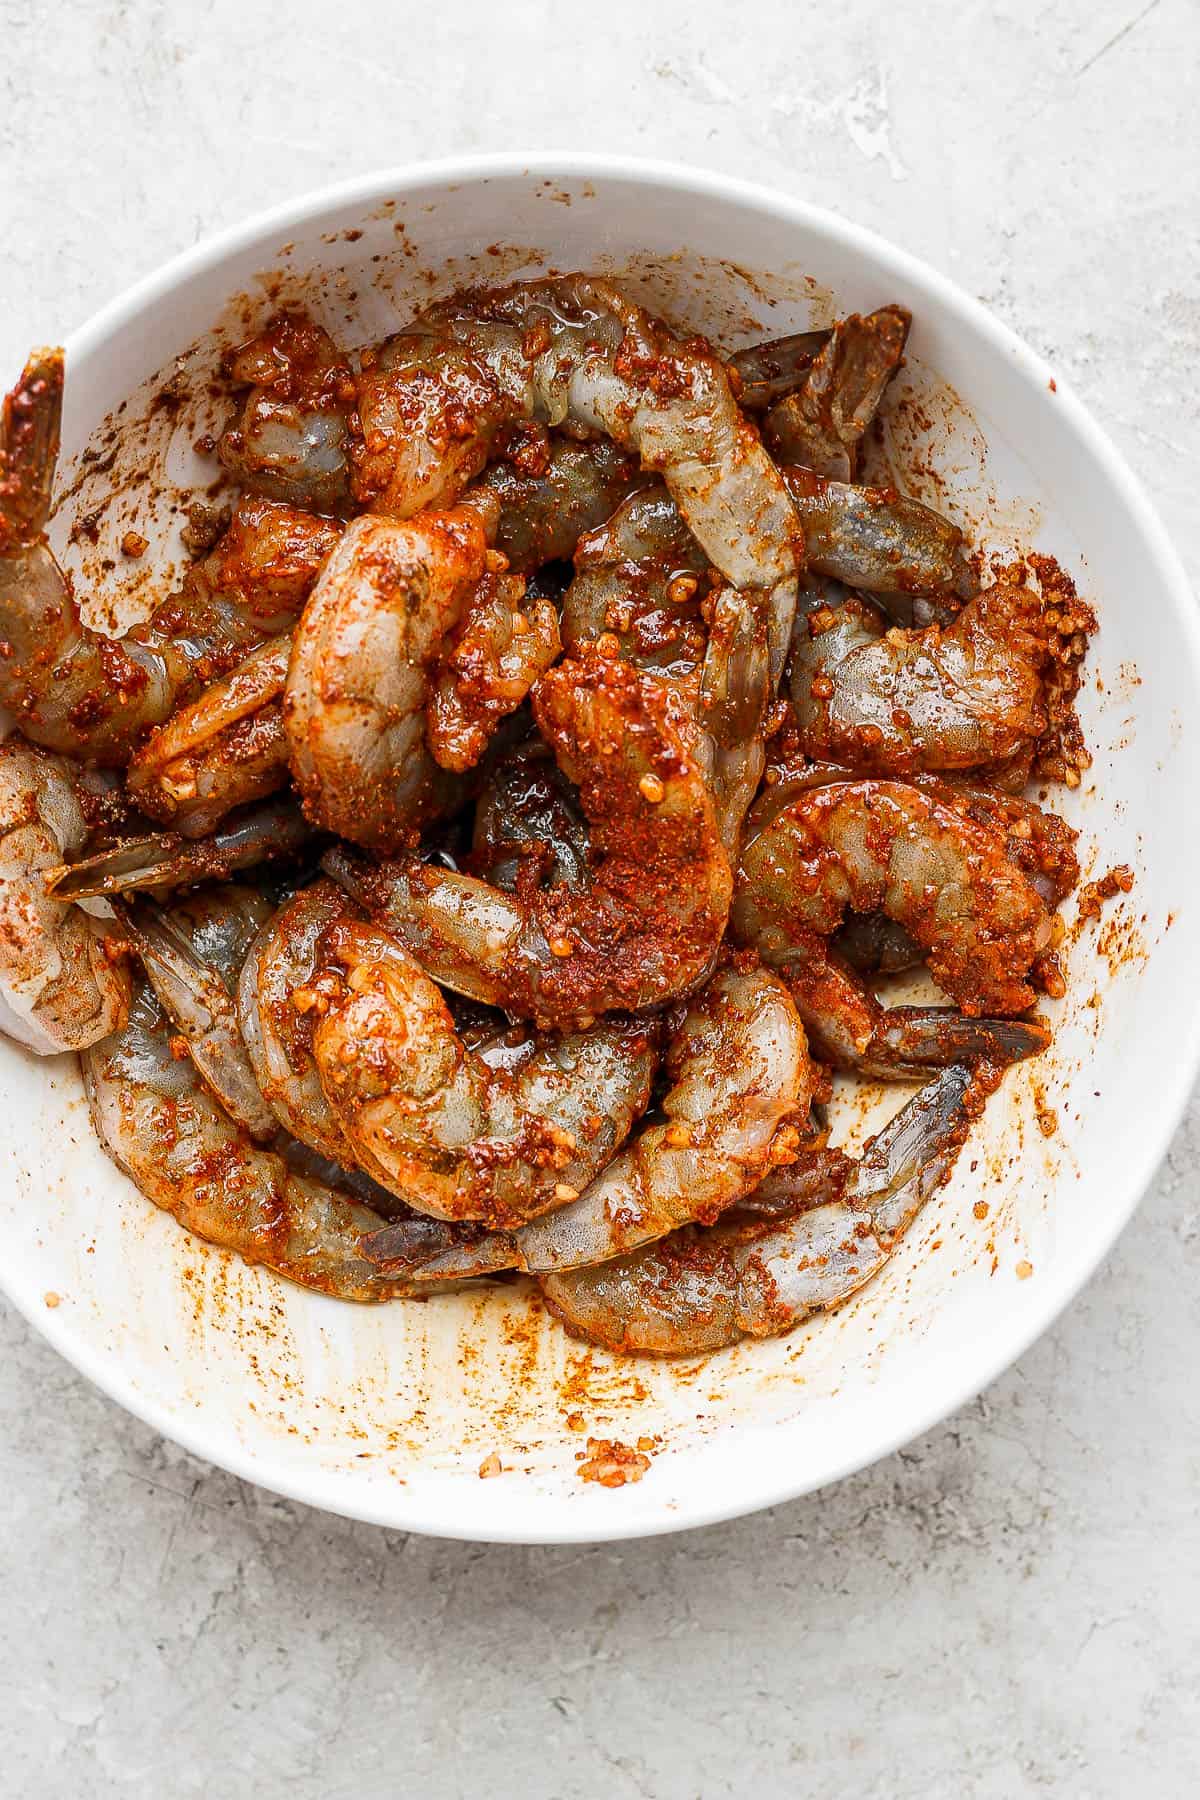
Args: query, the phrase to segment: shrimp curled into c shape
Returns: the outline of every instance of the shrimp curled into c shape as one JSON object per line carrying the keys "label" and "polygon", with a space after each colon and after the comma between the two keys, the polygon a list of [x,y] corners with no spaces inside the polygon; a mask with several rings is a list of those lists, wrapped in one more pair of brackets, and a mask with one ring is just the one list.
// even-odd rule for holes
{"label": "shrimp curled into c shape", "polygon": [[[412,840],[417,824],[450,809],[465,796],[459,772],[483,751],[489,725],[519,705],[530,683],[558,652],[557,624],[548,605],[537,629],[515,630],[524,583],[493,568],[487,540],[498,508],[486,495],[480,502],[402,522],[373,516],[356,518],[326,563],[295,633],[284,698],[283,716],[293,772],[313,822],[372,849],[396,850]],[[440,708],[427,722],[431,665],[466,610],[475,623],[472,657],[491,688],[490,698],[471,694],[470,670],[460,671],[464,685],[439,684]],[[441,768],[435,758],[434,723],[441,726]]]}
{"label": "shrimp curled into c shape", "polygon": [[[666,1070],[671,1084],[662,1102],[663,1119],[647,1125],[577,1198],[514,1232],[495,1233],[473,1246],[455,1246],[409,1270],[422,1281],[442,1281],[512,1267],[535,1273],[567,1269],[616,1257],[698,1218],[711,1221],[758,1185],[776,1154],[790,1154],[797,1135],[793,1121],[807,1114],[813,1077],[803,1027],[783,985],[766,970],[720,969],[690,1005],[666,1055]],[[386,1267],[400,1236],[385,1230],[363,1247]]]}
{"label": "shrimp curled into c shape", "polygon": [[84,1082],[96,1131],[105,1150],[145,1196],[201,1239],[268,1267],[301,1285],[347,1301],[384,1301],[413,1291],[407,1284],[389,1279],[360,1254],[359,1238],[382,1227],[383,1218],[319,1180],[293,1171],[279,1154],[256,1146],[204,1087],[191,1059],[175,1057],[165,1015],[147,985],[137,989],[126,1028],[84,1053]]}
{"label": "shrimp curled into c shape", "polygon": [[447,1219],[482,1219],[494,1225],[516,1224],[571,1199],[610,1161],[646,1104],[656,1061],[657,1032],[653,1025],[609,1018],[585,1032],[532,1038],[510,1068],[495,1067],[463,1045],[441,993],[391,936],[377,927],[347,920],[326,930],[321,947],[323,966],[314,979],[320,1012],[311,1043],[322,1086],[358,1164],[419,1211]]}
{"label": "shrimp curled into c shape", "polygon": [[708,1228],[686,1228],[631,1255],[591,1267],[547,1275],[539,1283],[550,1308],[573,1332],[615,1351],[660,1355],[697,1355],[723,1348],[743,1336],[767,1337],[791,1331],[812,1313],[839,1305],[880,1271],[917,1212],[949,1175],[970,1121],[964,1101],[971,1080],[966,1068],[952,1066],[924,1087],[867,1146],[860,1161],[852,1163],[840,1150],[821,1150],[772,1176],[750,1197],[746,1211]]}
{"label": "shrimp curled into c shape", "polygon": [[732,877],[704,776],[691,748],[690,720],[672,688],[613,659],[594,655],[555,666],[533,690],[534,715],[562,770],[579,787],[581,807],[590,827],[589,882],[582,889],[560,885],[514,896],[461,873],[427,865],[413,854],[376,865],[338,849],[324,865],[413,954],[432,979],[465,995],[544,1024],[579,1025],[606,1011],[637,1011],[691,991],[715,961],[728,916]]}
{"label": "shrimp curled into c shape", "polygon": [[[743,853],[731,919],[732,932],[783,974],[822,1058],[883,1076],[918,1073],[922,1067],[978,1058],[1007,1062],[1045,1047],[1049,1035],[1038,1022],[1012,1019],[1032,1006],[1036,996],[1028,978],[1052,936],[1050,910],[1027,876],[1008,859],[1004,839],[948,794],[935,795],[900,782],[849,779],[803,790],[770,813]],[[886,1013],[827,944],[848,911],[883,914],[902,926],[924,951],[932,974],[961,1011],[910,1007]]]}

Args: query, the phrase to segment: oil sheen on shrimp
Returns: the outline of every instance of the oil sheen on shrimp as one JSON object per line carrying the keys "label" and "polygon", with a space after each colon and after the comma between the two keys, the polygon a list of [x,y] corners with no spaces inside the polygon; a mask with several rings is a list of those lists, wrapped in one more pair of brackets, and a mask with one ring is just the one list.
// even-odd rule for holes
{"label": "oil sheen on shrimp", "polygon": [[[696,1219],[713,1220],[760,1183],[775,1154],[787,1153],[796,1136],[793,1122],[807,1114],[813,1077],[803,1027],[783,985],[765,970],[721,969],[689,1006],[667,1050],[666,1073],[670,1084],[662,1103],[662,1117],[644,1128],[577,1198],[514,1232],[496,1233],[476,1244],[451,1247],[416,1270],[422,1280],[440,1280],[512,1267],[534,1272],[568,1269],[618,1256]],[[386,1231],[363,1245],[367,1253],[387,1265],[392,1243]]]}
{"label": "oil sheen on shrimp", "polygon": [[574,275],[463,295],[432,308],[410,331],[390,341],[365,367],[357,391],[363,437],[352,449],[357,497],[375,508],[407,516],[428,505],[448,505],[483,467],[507,428],[528,418],[600,432],[639,457],[643,469],[661,473],[691,531],[725,579],[740,589],[761,591],[770,620],[773,676],[778,680],[788,640],[803,549],[784,484],[757,436],[736,405],[726,368],[703,343],[681,341],[605,279]]}
{"label": "oil sheen on shrimp", "polygon": [[772,690],[766,625],[753,596],[722,583],[685,525],[666,489],[657,483],[627,499],[604,525],[580,541],[575,553],[575,575],[563,600],[563,638],[570,651],[601,643],[615,644],[624,660],[674,681],[691,708],[723,844],[735,856],[740,830],[765,764],[764,729]]}
{"label": "oil sheen on shrimp", "polygon": [[348,498],[347,419],[355,398],[351,373],[326,332],[300,313],[284,311],[271,319],[262,333],[227,354],[223,369],[233,384],[249,387],[237,417],[224,431],[217,447],[220,460],[245,489],[325,513],[341,508]]}
{"label": "oil sheen on shrimp", "polygon": [[614,1155],[646,1104],[656,1061],[656,1031],[643,1023],[613,1018],[577,1033],[537,1035],[507,1067],[494,1067],[464,1045],[441,993],[392,937],[377,926],[348,921],[327,929],[321,943],[322,968],[317,973],[318,1016],[312,1036],[313,1056],[323,1089],[359,1165],[418,1210],[443,1218],[513,1225],[572,1199]]}
{"label": "oil sheen on shrimp", "polygon": [[969,601],[950,625],[934,623],[920,630],[886,629],[876,609],[853,597],[819,596],[816,606],[798,615],[788,681],[802,747],[812,758],[845,761],[867,773],[890,775],[971,768],[1003,759],[1035,743],[1048,725],[1044,677],[1049,657],[1040,598],[1026,587],[1000,583]]}
{"label": "oil sheen on shrimp", "polygon": [[860,1160],[852,1162],[841,1150],[820,1150],[769,1177],[749,1200],[764,1216],[738,1212],[708,1228],[686,1228],[636,1252],[601,1264],[542,1276],[540,1286],[551,1309],[573,1333],[615,1351],[660,1355],[701,1355],[724,1347],[744,1336],[766,1337],[788,1332],[816,1312],[836,1308],[880,1271],[920,1209],[950,1174],[971,1120],[966,1102],[971,1078],[965,1067],[952,1067],[935,1076],[867,1145]]}
{"label": "oil sheen on shrimp", "polygon": [[174,1053],[169,1022],[148,984],[137,988],[126,1026],[82,1056],[84,1081],[93,1123],[103,1148],[144,1196],[201,1239],[263,1265],[303,1286],[343,1300],[383,1301],[411,1291],[405,1284],[388,1278],[360,1254],[359,1239],[382,1228],[383,1217],[322,1181],[294,1171],[278,1153],[256,1146],[205,1087],[192,1060]]}
{"label": "oil sheen on shrimp", "polygon": [[342,850],[332,851],[324,866],[402,943],[437,982],[518,1017],[561,1026],[580,1024],[608,1011],[636,1011],[688,992],[702,981],[715,960],[727,919],[732,878],[703,771],[692,754],[689,720],[671,688],[615,659],[597,655],[556,665],[533,690],[534,716],[562,771],[576,784],[591,838],[587,886],[557,885],[511,895],[474,877],[424,863],[415,854],[375,864]]}
{"label": "oil sheen on shrimp", "polygon": [[[514,629],[520,594],[503,583],[480,592],[497,574],[487,539],[495,518],[495,501],[406,520],[367,516],[355,520],[324,567],[295,634],[284,699],[284,721],[293,772],[312,821],[370,849],[393,850],[414,840],[417,824],[460,803],[467,793],[459,779],[436,763],[426,737],[429,667],[468,608],[485,603],[510,616],[475,622],[474,652],[495,679],[469,696],[458,686],[459,713],[442,722],[454,746],[445,756],[457,768],[482,748],[481,739],[503,713],[513,709],[558,643],[553,621],[541,621],[522,634]],[[523,634],[533,648],[503,658]],[[468,724],[482,728],[466,744]]]}
{"label": "oil sheen on shrimp", "polygon": [[36,351],[4,406],[0,466],[0,703],[14,713],[26,738],[61,752],[109,764],[123,764],[142,737],[203,685],[231,668],[255,645],[294,617],[307,586],[337,535],[336,525],[260,501],[239,509],[226,537],[188,576],[180,592],[163,601],[146,622],[113,639],[84,626],[71,586],[45,541],[59,444],[64,369],[61,349]]}
{"label": "oil sheen on shrimp", "polygon": [[173,1025],[185,1039],[197,1071],[229,1115],[257,1141],[267,1142],[279,1134],[279,1121],[260,1093],[241,1034],[234,997],[242,964],[254,937],[274,909],[262,891],[240,884],[206,887],[166,908],[146,899],[113,902],[117,917],[138,954],[154,992]]}
{"label": "oil sheen on shrimp", "polygon": [[130,981],[120,942],[110,925],[47,891],[43,875],[83,846],[88,830],[69,764],[11,737],[0,744],[0,1031],[43,1056],[81,1048],[121,1027],[129,1005]]}
{"label": "oil sheen on shrimp", "polygon": [[[803,790],[771,812],[743,851],[731,919],[732,931],[785,976],[819,1056],[838,1065],[880,1075],[916,1074],[932,1065],[982,1058],[1001,1064],[1044,1048],[1049,1034],[1038,1021],[1014,1019],[1035,1003],[1031,972],[1051,943],[1051,918],[1045,902],[1022,870],[1009,860],[1004,839],[966,809],[899,781],[851,780]],[[829,941],[848,911],[883,912],[920,944],[935,979],[958,1008],[882,1008],[857,974],[830,949]]]}

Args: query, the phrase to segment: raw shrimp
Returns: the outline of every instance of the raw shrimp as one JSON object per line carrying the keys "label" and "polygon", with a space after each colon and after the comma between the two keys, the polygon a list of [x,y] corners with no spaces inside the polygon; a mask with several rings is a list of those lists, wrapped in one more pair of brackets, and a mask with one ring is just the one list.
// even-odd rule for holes
{"label": "raw shrimp", "polygon": [[864,487],[830,480],[793,464],[780,470],[800,520],[809,567],[815,572],[879,596],[882,603],[904,623],[918,622],[913,603],[918,596],[938,601],[969,598],[979,590],[978,577],[966,551],[964,535],[957,526],[932,509],[890,488]]}
{"label": "raw shrimp", "polygon": [[682,342],[606,280],[576,275],[467,294],[434,307],[408,332],[390,341],[364,369],[357,391],[363,438],[352,449],[357,497],[369,506],[406,516],[432,504],[448,504],[484,465],[507,427],[530,418],[599,431],[639,456],[643,469],[661,472],[687,524],[722,575],[736,587],[761,591],[770,622],[773,675],[777,681],[785,654],[803,549],[784,484],[754,430],[738,410],[725,367],[701,341]]}
{"label": "raw shrimp", "polygon": [[338,849],[324,865],[444,985],[518,1016],[553,1025],[580,1024],[605,1011],[637,1011],[690,991],[704,978],[716,957],[728,914],[731,874],[702,770],[690,750],[690,722],[672,689],[614,659],[597,655],[559,664],[538,682],[533,698],[535,718],[561,769],[577,786],[590,831],[589,880],[583,889],[562,885],[513,896],[456,871],[426,865],[413,855],[376,865]]}
{"label": "raw shrimp", "polygon": [[461,618],[441,646],[426,705],[426,743],[438,766],[460,773],[477,765],[500,722],[519,706],[538,677],[558,658],[561,648],[558,614],[550,600],[524,598],[525,581],[519,576],[485,573],[467,602]]}
{"label": "raw shrimp", "polygon": [[899,306],[886,306],[866,317],[854,314],[837,323],[796,389],[773,405],[764,420],[764,438],[778,461],[802,465],[834,480],[850,481],[856,472],[861,443],[876,413],[885,390],[902,359],[912,316]]}
{"label": "raw shrimp", "polygon": [[391,1280],[361,1256],[359,1240],[383,1227],[384,1217],[317,1179],[293,1171],[279,1154],[256,1146],[205,1088],[191,1058],[174,1055],[168,1021],[148,984],[137,988],[126,1027],[83,1054],[84,1081],[95,1129],[106,1152],[146,1197],[200,1238],[266,1266],[301,1285],[344,1300],[384,1301],[412,1291],[405,1283]]}
{"label": "raw shrimp", "polygon": [[471,857],[472,871],[487,882],[510,893],[523,886],[564,884],[578,890],[587,886],[589,830],[569,782],[558,767],[547,744],[535,738],[496,760],[476,805]]}
{"label": "raw shrimp", "polygon": [[825,594],[806,616],[798,615],[790,668],[790,691],[802,749],[813,758],[843,761],[870,774],[889,775],[976,767],[1007,757],[1036,742],[1048,725],[1044,683],[1050,653],[1040,598],[1026,587],[1002,583],[968,601],[951,625],[932,624],[921,630],[886,630],[876,609],[851,596],[834,605]]}
{"label": "raw shrimp", "polygon": [[557,437],[551,442],[545,466],[532,471],[502,461],[489,468],[472,492],[489,491],[501,504],[494,542],[515,572],[530,574],[548,562],[571,558],[582,535],[604,522],[639,481],[636,462],[606,439],[584,444]]}
{"label": "raw shrimp", "polygon": [[[439,1280],[512,1267],[536,1273],[571,1268],[618,1256],[699,1218],[710,1222],[758,1185],[774,1158],[790,1155],[797,1136],[794,1123],[807,1113],[813,1080],[804,1031],[783,985],[766,970],[721,969],[689,1006],[667,1052],[666,1069],[670,1084],[662,1103],[663,1119],[647,1126],[577,1198],[514,1232],[494,1233],[473,1245],[454,1246],[411,1271],[423,1280]],[[392,1252],[387,1232],[363,1244],[366,1253],[386,1265]]]}
{"label": "raw shrimp", "polygon": [[692,707],[700,733],[707,778],[716,804],[720,835],[729,854],[734,855],[741,825],[761,778],[765,759],[763,733],[771,690],[765,622],[753,596],[721,584],[663,486],[657,484],[627,499],[606,524],[580,541],[575,558],[576,573],[563,602],[563,636],[570,651],[604,640],[615,644],[624,659],[677,681]]}
{"label": "raw shrimp", "polygon": [[932,1079],[867,1145],[859,1162],[836,1150],[821,1150],[768,1178],[747,1203],[766,1216],[755,1222],[745,1210],[708,1229],[686,1228],[638,1252],[595,1266],[545,1275],[539,1283],[550,1308],[573,1332],[615,1351],[667,1355],[698,1355],[727,1346],[743,1336],[767,1337],[790,1331],[813,1313],[836,1307],[878,1273],[921,1208],[950,1174],[969,1125],[969,1071],[953,1066]]}
{"label": "raw shrimp", "polygon": [[320,997],[311,1046],[322,1085],[359,1164],[417,1209],[438,1217],[513,1225],[573,1199],[613,1156],[647,1103],[656,1061],[656,1031],[636,1022],[609,1018],[585,1032],[533,1039],[515,1066],[497,1069],[464,1046],[440,992],[393,938],[376,926],[347,921],[327,929],[320,944],[323,965],[313,984]]}
{"label": "raw shrimp", "polygon": [[128,793],[144,813],[188,837],[207,837],[226,814],[241,805],[267,797],[288,781],[288,745],[284,730],[282,701],[292,649],[291,634],[275,637],[256,649],[231,673],[209,687],[196,700],[174,712],[131,759],[127,775]]}
{"label": "raw shrimp", "polygon": [[198,1072],[227,1113],[254,1138],[265,1143],[278,1135],[279,1123],[260,1093],[239,1028],[234,993],[247,949],[273,908],[266,896],[254,888],[230,884],[201,891],[166,908],[146,900],[114,901],[116,915],[136,950],[160,1004],[185,1040]]}
{"label": "raw shrimp", "polygon": [[[429,666],[483,582],[492,578],[487,536],[496,516],[494,498],[404,522],[376,516],[356,518],[326,564],[295,635],[284,701],[284,719],[293,770],[309,816],[318,824],[373,849],[395,849],[413,840],[418,823],[450,809],[466,795],[462,780],[438,767],[425,743]],[[510,679],[503,696],[493,694],[488,719],[519,703],[518,683]],[[510,605],[513,591],[492,586],[491,599]]]}
{"label": "raw shrimp", "polygon": [[11,738],[0,744],[0,1031],[43,1056],[81,1048],[119,1028],[125,1020],[130,996],[130,980],[120,941],[107,923],[48,893],[42,875],[83,846],[88,830],[68,763]]}
{"label": "raw shrimp", "polygon": [[233,817],[210,838],[190,842],[168,832],[122,840],[94,855],[47,871],[46,890],[62,899],[100,897],[133,891],[178,888],[204,880],[222,880],[241,870],[294,854],[313,838],[314,832],[293,800],[281,798]]}
{"label": "raw shrimp", "polygon": [[238,1014],[240,1029],[259,1092],[287,1132],[333,1163],[350,1168],[357,1159],[323,1090],[312,1052],[316,995],[311,984],[319,963],[319,945],[324,931],[335,922],[359,916],[353,904],[335,883],[321,878],[286,902],[262,927],[243,960],[238,987]]}
{"label": "raw shrimp", "polygon": [[272,319],[263,332],[226,355],[223,368],[233,383],[250,387],[237,419],[223,432],[217,449],[221,461],[242,485],[256,492],[319,511],[335,511],[347,501],[347,417],[354,404],[353,377],[326,332],[301,314],[283,312]]}
{"label": "raw shrimp", "polygon": [[[1036,996],[1027,978],[1051,942],[1051,913],[1026,876],[1008,858],[1003,837],[949,801],[899,782],[851,780],[803,790],[766,816],[743,853],[731,919],[733,932],[785,976],[819,1056],[837,1065],[879,1075],[917,1074],[927,1066],[983,1058],[1002,1064],[1044,1048],[1050,1035],[1037,1021],[1011,1019],[1031,1006]],[[828,941],[848,910],[883,913],[903,926],[922,948],[934,977],[959,1008],[882,1008],[850,967],[830,951]]]}
{"label": "raw shrimp", "polygon": [[199,686],[240,661],[248,649],[294,614],[310,578],[337,535],[335,526],[259,502],[237,514],[228,538],[189,574],[181,591],[161,603],[147,621],[116,639],[84,626],[70,585],[45,540],[59,443],[63,380],[62,350],[35,351],[16,387],[5,401],[0,466],[0,702],[15,714],[26,737],[53,750],[121,765],[149,728],[160,723]]}

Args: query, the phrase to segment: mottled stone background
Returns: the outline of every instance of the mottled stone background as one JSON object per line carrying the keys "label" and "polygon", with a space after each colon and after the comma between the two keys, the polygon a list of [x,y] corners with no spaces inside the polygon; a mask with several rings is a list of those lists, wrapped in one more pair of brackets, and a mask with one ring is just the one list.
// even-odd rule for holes
{"label": "mottled stone background", "polygon": [[[253,1490],[173,1449],[103,1399],[0,1306],[0,1373],[0,1788],[6,1796],[452,1796],[850,1794],[869,1800],[1196,1794],[1200,1780],[1200,1525],[1197,1515],[1200,1111],[1194,1109],[1136,1222],[1068,1318],[981,1399],[910,1449],[832,1491],[725,1528],[611,1549],[521,1550],[419,1540],[342,1522]],[[0,0],[0,369],[12,375],[29,343],[59,337],[136,276],[218,227],[308,186],[387,163],[480,148],[567,146],[665,155],[773,183],[880,229],[957,278],[1066,371],[1148,484],[1196,577],[1200,467],[1200,157],[1196,121],[1200,13],[1194,0],[974,0],[902,5],[620,0],[585,10],[533,0],[401,4]]]}

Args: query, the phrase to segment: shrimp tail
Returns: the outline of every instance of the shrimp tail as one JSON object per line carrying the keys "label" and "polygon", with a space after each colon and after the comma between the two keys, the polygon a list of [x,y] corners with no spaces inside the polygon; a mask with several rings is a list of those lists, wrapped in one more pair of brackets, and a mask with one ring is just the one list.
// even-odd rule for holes
{"label": "shrimp tail", "polygon": [[884,1080],[907,1076],[918,1079],[930,1069],[953,1064],[987,1061],[1001,1067],[1041,1053],[1049,1045],[1051,1034],[1046,1025],[1036,1018],[983,1018],[967,1016],[950,1007],[897,1007],[884,1011],[867,1048],[855,1064],[858,1072]]}
{"label": "shrimp tail", "polygon": [[44,531],[51,508],[53,483],[60,444],[62,403],[64,383],[64,353],[60,347],[33,350],[17,383],[5,398],[0,433],[0,554],[9,546],[33,543]]}
{"label": "shrimp tail", "polygon": [[158,888],[175,888],[206,880],[221,880],[242,869],[292,854],[317,835],[293,800],[280,800],[238,814],[210,838],[187,842],[176,833],[164,832],[124,841],[90,857],[48,871],[45,878],[47,890],[58,898],[77,900]]}

